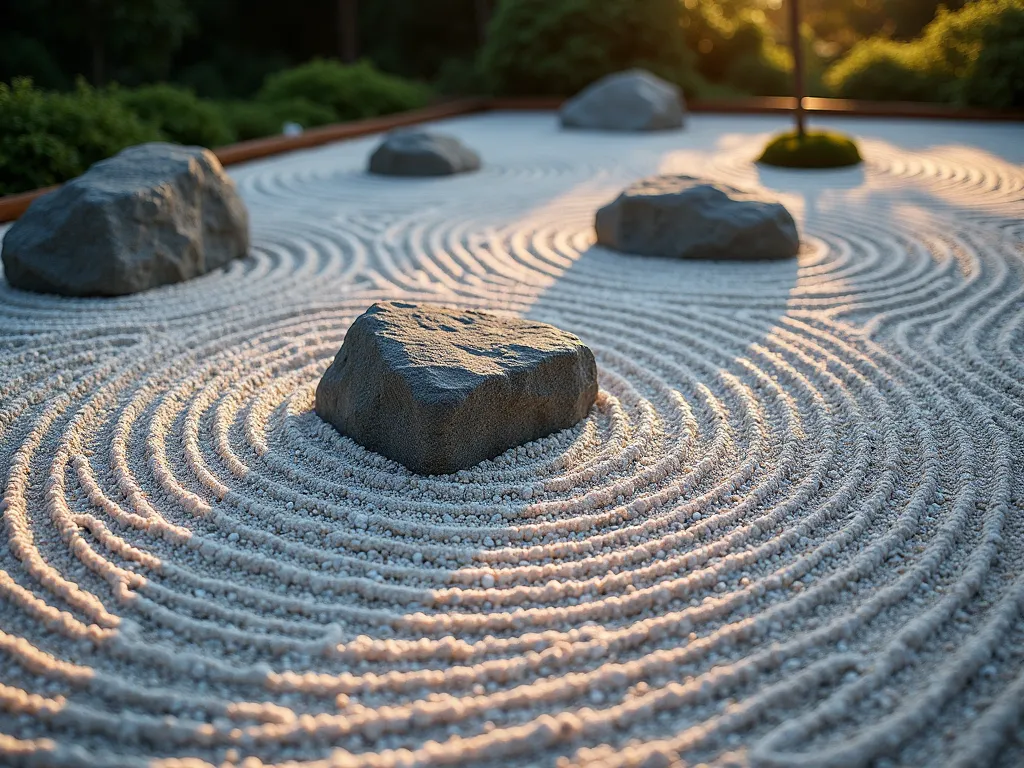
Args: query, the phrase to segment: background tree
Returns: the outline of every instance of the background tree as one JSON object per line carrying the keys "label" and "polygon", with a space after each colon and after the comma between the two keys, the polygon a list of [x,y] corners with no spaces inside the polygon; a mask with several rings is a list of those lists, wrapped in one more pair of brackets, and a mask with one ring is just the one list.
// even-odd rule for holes
{"label": "background tree", "polygon": [[681,21],[680,0],[506,0],[499,5],[491,23],[487,41],[481,53],[481,65],[492,85],[501,93],[535,95],[547,94],[570,95],[602,76],[633,67],[642,67],[689,90],[694,80],[692,62]]}
{"label": "background tree", "polygon": [[[62,72],[61,83],[68,87],[77,75],[85,75],[95,86],[114,79],[131,84],[163,78],[169,75],[174,54],[193,25],[194,18],[185,0],[80,0],[70,3],[59,0],[21,0],[5,4],[0,24],[0,75],[6,79],[18,75],[31,75],[43,83],[54,80],[53,70]],[[22,65],[13,56],[20,50],[28,54],[28,60]]]}
{"label": "background tree", "polygon": [[491,4],[486,0],[432,0],[428,2],[411,2],[407,0],[364,0],[360,5],[359,32],[360,46],[363,54],[383,69],[403,76],[429,80],[434,79],[447,61],[470,62],[481,47],[481,35],[487,31],[480,26],[486,20],[479,14],[486,13],[489,24]]}

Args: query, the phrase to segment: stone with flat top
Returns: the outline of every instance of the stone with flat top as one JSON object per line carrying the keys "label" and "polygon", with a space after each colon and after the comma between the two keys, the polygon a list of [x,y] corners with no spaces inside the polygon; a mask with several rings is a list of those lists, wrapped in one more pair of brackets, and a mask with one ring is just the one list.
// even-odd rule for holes
{"label": "stone with flat top", "polygon": [[508,449],[572,426],[586,416],[598,392],[596,363],[592,351],[575,336],[545,323],[482,312],[394,301],[374,304],[351,325],[339,352],[317,386],[315,413],[354,441],[421,474],[449,474],[497,456]]}

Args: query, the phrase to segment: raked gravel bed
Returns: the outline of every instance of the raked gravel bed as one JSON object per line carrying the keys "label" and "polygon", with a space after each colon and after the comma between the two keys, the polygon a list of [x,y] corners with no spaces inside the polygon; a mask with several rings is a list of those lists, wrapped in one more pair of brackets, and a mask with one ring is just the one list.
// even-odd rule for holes
{"label": "raked gravel bed", "polygon": [[[1024,758],[1024,149],[1020,126],[860,120],[828,124],[860,136],[866,167],[825,173],[758,169],[750,160],[784,119],[691,117],[686,131],[643,136],[560,132],[554,114],[488,114],[439,125],[482,153],[484,169],[461,177],[415,180],[372,177],[362,171],[374,137],[231,168],[253,215],[254,256],[193,282],[120,299],[80,301],[0,290],[0,458],[4,487],[0,561],[0,766],[670,766],[1021,766]],[[576,427],[450,477],[418,477],[342,438],[312,413],[314,389],[353,319],[376,299],[416,299],[525,315],[576,332],[596,353],[602,390],[596,408]],[[593,246],[593,212],[635,179],[661,169],[775,190],[797,216],[805,241],[797,262],[681,262],[624,256]]]}

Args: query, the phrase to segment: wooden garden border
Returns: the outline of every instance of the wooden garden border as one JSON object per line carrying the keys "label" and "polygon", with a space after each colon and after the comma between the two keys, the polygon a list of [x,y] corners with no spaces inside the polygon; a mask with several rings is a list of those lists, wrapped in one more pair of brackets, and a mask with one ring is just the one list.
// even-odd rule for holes
{"label": "wooden garden border", "polygon": [[[330,125],[308,130],[297,136],[278,136],[248,141],[217,148],[213,151],[224,165],[234,164],[439,119],[495,110],[556,110],[563,100],[551,97],[489,98],[480,97],[446,102],[425,108],[386,116]],[[810,97],[803,100],[805,112],[810,116],[881,117],[896,119],[971,120],[1024,122],[1024,111],[998,111],[933,104],[859,101]],[[691,102],[687,106],[688,111],[696,113],[741,114],[790,114],[796,105],[793,97],[764,97],[722,101],[712,100]],[[53,186],[28,192],[0,197],[0,223],[16,220],[35,199],[57,188]]]}

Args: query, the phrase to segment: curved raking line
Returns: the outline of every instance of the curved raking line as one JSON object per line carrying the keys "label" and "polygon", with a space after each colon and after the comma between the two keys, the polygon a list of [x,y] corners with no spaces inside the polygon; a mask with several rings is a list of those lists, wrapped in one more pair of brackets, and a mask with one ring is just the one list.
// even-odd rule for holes
{"label": "curved raking line", "polygon": [[[83,766],[280,763],[314,766],[498,765],[625,766],[710,762],[726,765],[859,765],[887,755],[913,765],[1013,764],[1024,646],[1024,385],[1024,255],[1008,221],[1023,214],[1021,169],[976,152],[914,152],[867,140],[863,175],[763,176],[749,162],[762,137],[707,155],[697,170],[731,183],[773,182],[803,221],[804,247],[796,263],[686,263],[624,256],[593,247],[592,212],[633,177],[672,168],[679,137],[619,139],[630,152],[610,157],[607,137],[556,139],[536,164],[488,117],[456,123],[493,166],[472,178],[390,186],[360,174],[361,147],[335,147],[234,172],[254,216],[253,257],[189,283],[106,302],[0,291],[0,431],[5,549],[0,550],[0,764]],[[597,355],[602,391],[590,415],[577,426],[451,476],[419,477],[345,439],[312,413],[313,390],[353,319],[375,301],[398,297],[527,314],[577,333]],[[548,129],[538,116],[516,122],[533,137]]]}

